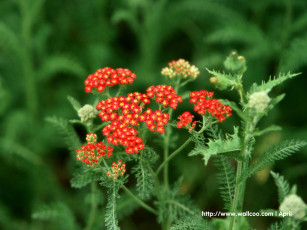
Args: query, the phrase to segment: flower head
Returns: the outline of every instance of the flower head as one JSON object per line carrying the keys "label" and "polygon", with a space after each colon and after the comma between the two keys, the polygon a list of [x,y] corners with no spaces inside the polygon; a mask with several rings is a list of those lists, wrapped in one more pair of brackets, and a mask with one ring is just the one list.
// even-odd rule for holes
{"label": "flower head", "polygon": [[153,111],[149,108],[143,111],[145,105],[151,102],[147,94],[136,93],[130,93],[125,97],[116,97],[107,99],[102,101],[97,104],[96,108],[100,110],[99,115],[102,121],[111,121],[111,123],[105,126],[102,131],[103,135],[107,136],[107,141],[112,144],[125,146],[125,150],[127,154],[132,154],[137,153],[145,147],[141,138],[137,136],[138,132],[134,127],[138,126],[143,121],[149,129],[153,132],[163,133],[165,130],[164,126],[169,122],[169,115],[159,110]]}
{"label": "flower head", "polygon": [[91,105],[87,104],[85,105],[81,108],[78,111],[78,115],[81,119],[82,122],[86,122],[91,120],[97,117],[98,112],[97,109],[96,109]]}
{"label": "flower head", "polygon": [[172,86],[163,85],[160,85],[156,86],[151,86],[146,90],[148,98],[150,98],[155,97],[157,103],[161,103],[163,107],[165,107],[169,106],[174,109],[176,109],[177,105],[182,102],[182,97],[177,95],[176,92]]}
{"label": "flower head", "polygon": [[227,117],[231,116],[231,112],[232,110],[230,107],[223,104],[216,99],[212,99],[212,97],[214,93],[213,92],[209,92],[205,90],[200,90],[202,91],[196,91],[192,92],[188,95],[192,98],[190,98],[190,103],[195,104],[194,109],[197,112],[202,115],[206,113],[210,113],[211,115],[216,117],[220,122],[226,119],[226,117]]}
{"label": "flower head", "polygon": [[178,116],[177,120],[178,118],[179,120],[177,123],[177,127],[180,128],[188,126],[192,121],[194,117],[190,112],[185,112],[179,116]]}
{"label": "flower head", "polygon": [[266,109],[268,105],[271,100],[270,97],[268,97],[267,93],[262,91],[263,92],[256,92],[250,95],[248,102],[248,107],[255,109],[255,110],[257,113],[261,113]]}
{"label": "flower head", "polygon": [[183,59],[180,59],[176,61],[174,60],[168,63],[169,67],[166,67],[162,69],[161,74],[166,77],[170,79],[172,79],[176,77],[185,79],[189,78],[194,79],[198,76],[200,72],[199,72],[198,68],[193,65],[189,65],[191,64],[187,61]]}
{"label": "flower head", "polygon": [[103,92],[105,88],[105,87],[120,84],[132,84],[134,80],[137,76],[128,69],[119,68],[115,70],[109,67],[106,67],[102,69],[98,69],[95,73],[88,76],[84,83],[85,83],[85,92],[91,92],[93,88],[96,88],[98,92]]}
{"label": "flower head", "polygon": [[112,179],[115,180],[120,176],[123,176],[126,171],[126,163],[123,163],[122,165],[122,160],[119,160],[118,163],[114,162],[113,162],[111,170],[111,172],[109,171],[106,172],[108,177],[110,178],[114,178]]}
{"label": "flower head", "polygon": [[284,212],[288,212],[290,211],[295,219],[299,219],[303,218],[306,214],[306,210],[307,206],[301,198],[295,194],[289,194],[291,195],[287,195],[282,202],[279,208],[280,211]]}
{"label": "flower head", "polygon": [[86,135],[87,144],[85,145],[81,145],[81,149],[76,149],[77,154],[76,155],[77,159],[91,166],[93,166],[93,164],[98,164],[99,160],[106,155],[109,158],[112,154],[113,148],[103,144],[103,142],[98,142],[97,144],[97,138],[96,134],[91,133]]}

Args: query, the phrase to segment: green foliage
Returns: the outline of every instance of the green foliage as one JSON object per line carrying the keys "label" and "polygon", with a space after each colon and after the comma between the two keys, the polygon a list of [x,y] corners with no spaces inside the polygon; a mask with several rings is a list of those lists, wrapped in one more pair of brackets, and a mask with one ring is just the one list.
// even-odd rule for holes
{"label": "green foliage", "polygon": [[228,99],[224,99],[220,101],[225,105],[227,105],[231,107],[233,111],[235,111],[239,117],[243,120],[247,120],[248,118],[246,114],[241,110],[235,102],[227,100]]}
{"label": "green foliage", "polygon": [[261,85],[254,88],[253,87],[253,92],[267,91],[271,91],[274,87],[279,85],[283,83],[285,81],[292,78],[297,76],[301,74],[297,73],[295,74],[291,74],[290,72],[286,74],[281,74],[277,77],[273,77],[272,79],[271,76],[267,82],[262,82],[262,84]]}
{"label": "green foliage", "polygon": [[117,215],[116,211],[117,199],[119,199],[119,195],[118,193],[119,187],[116,182],[113,182],[112,186],[110,187],[109,188],[107,193],[108,193],[107,203],[105,215],[105,225],[107,229],[108,230],[119,230]]}
{"label": "green foliage", "polygon": [[253,132],[254,136],[260,136],[266,133],[274,131],[280,131],[282,128],[280,126],[274,125],[270,125],[270,126],[262,130],[259,130],[257,129]]}
{"label": "green foliage", "polygon": [[85,166],[75,171],[74,176],[71,180],[70,182],[72,187],[75,188],[81,188],[87,185],[92,182],[101,180],[105,175],[106,173],[99,168],[91,167],[87,167]]}
{"label": "green foliage", "polygon": [[273,176],[275,183],[278,189],[278,200],[280,205],[281,203],[284,199],[289,193],[290,191],[290,187],[289,183],[285,180],[283,176],[282,176],[277,173],[273,173],[275,172],[271,171],[271,175]]}
{"label": "green foliage", "polygon": [[235,78],[230,74],[223,73],[213,70],[212,71],[208,69],[207,70],[208,72],[213,75],[216,79],[216,85],[220,90],[224,90],[228,88],[233,88],[236,84]]}
{"label": "green foliage", "polygon": [[216,167],[220,170],[217,176],[220,186],[219,186],[221,197],[223,198],[224,202],[224,208],[228,211],[230,211],[234,196],[234,190],[236,181],[235,172],[234,168],[228,158],[224,156],[217,156],[215,162]]}
{"label": "green foliage", "polygon": [[73,108],[74,108],[77,113],[78,111],[81,107],[81,105],[78,100],[77,100],[71,96],[67,96],[67,98],[71,104]]}
{"label": "green foliage", "polygon": [[171,226],[170,230],[207,230],[214,229],[210,226],[209,222],[200,217],[196,216],[188,216],[178,220]]}
{"label": "green foliage", "polygon": [[161,199],[155,203],[158,208],[158,213],[159,211],[158,220],[161,223],[164,219],[169,218],[170,222],[173,222],[187,216],[197,216],[200,211],[192,202],[190,198],[186,195],[179,195],[179,190],[182,183],[183,178],[180,178],[174,185],[172,189],[168,191],[164,189],[161,191],[162,199]]}
{"label": "green foliage", "polygon": [[32,214],[32,218],[41,220],[54,222],[58,224],[58,228],[64,230],[79,229],[79,228],[76,223],[75,219],[70,209],[63,203],[58,202],[40,207],[37,211]]}
{"label": "green foliage", "polygon": [[68,123],[68,121],[63,118],[59,118],[54,116],[55,117],[47,117],[46,120],[47,121],[53,124],[58,130],[58,131],[63,138],[63,140],[67,147],[71,152],[73,154],[75,154],[75,150],[79,148],[81,144],[80,140],[72,126]]}
{"label": "green foliage", "polygon": [[214,156],[219,154],[231,152],[235,151],[239,151],[241,147],[240,139],[238,135],[238,128],[234,126],[234,134],[228,134],[226,135],[226,139],[224,140],[220,137],[217,139],[209,139],[209,141],[206,146],[204,145],[196,146],[195,149],[190,152],[189,156],[200,155],[202,155],[205,162],[205,166],[207,164],[211,156]]}
{"label": "green foliage", "polygon": [[288,140],[274,146],[274,147],[267,151],[262,154],[259,159],[242,173],[242,177],[238,180],[241,182],[246,179],[258,172],[274,164],[276,162],[275,161],[283,159],[298,151],[299,151],[299,149],[305,146],[306,142],[305,141],[295,140]]}
{"label": "green foliage", "polygon": [[137,184],[136,184],[138,196],[143,200],[149,199],[153,190],[154,180],[153,170],[152,172],[151,166],[156,161],[158,156],[157,155],[151,148],[145,148],[140,154],[138,159],[138,163],[132,170],[132,171],[135,175],[137,180]]}
{"label": "green foliage", "polygon": [[58,55],[54,56],[48,57],[43,64],[39,69],[37,73],[38,79],[42,81],[47,81],[58,74],[69,74],[73,76],[75,76],[81,79],[82,79],[87,76],[86,75],[87,71],[76,61],[71,58],[63,56],[59,56]]}
{"label": "green foliage", "polygon": [[291,226],[288,225],[286,221],[287,220],[283,220],[283,221],[272,223],[274,224],[271,224],[268,230],[288,230],[292,229]]}
{"label": "green foliage", "polygon": [[285,50],[285,51],[281,58],[279,68],[282,71],[286,71],[290,69],[294,71],[299,69],[307,64],[306,61],[307,59],[306,52],[303,51],[307,49],[307,35],[305,35],[305,36],[297,38],[291,43],[289,48]]}

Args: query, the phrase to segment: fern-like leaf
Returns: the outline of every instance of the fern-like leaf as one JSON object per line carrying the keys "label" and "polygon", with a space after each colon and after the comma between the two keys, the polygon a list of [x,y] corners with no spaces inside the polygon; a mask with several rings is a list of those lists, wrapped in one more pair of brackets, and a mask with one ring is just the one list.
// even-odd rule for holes
{"label": "fern-like leaf", "polygon": [[117,199],[119,198],[118,192],[119,188],[116,184],[116,182],[113,182],[113,186],[108,189],[108,202],[106,207],[105,218],[105,225],[107,229],[108,230],[120,230],[119,225],[118,227],[118,222],[116,210]]}
{"label": "fern-like leaf", "polygon": [[178,195],[179,190],[182,183],[183,178],[180,178],[174,185],[172,189],[169,191],[164,190],[161,192],[162,198],[159,202],[156,203],[159,212],[158,219],[159,222],[167,218],[172,222],[176,221],[184,217],[189,216],[196,216],[197,214],[202,212],[196,207],[188,196],[184,195]]}
{"label": "fern-like leaf", "polygon": [[222,82],[224,82],[224,84],[220,84],[219,87],[220,90],[223,90],[227,88],[227,87],[231,88],[232,87],[236,84],[235,78],[231,75],[229,74],[223,73],[213,70],[206,69],[209,73],[216,77]]}
{"label": "fern-like leaf", "polygon": [[67,96],[67,98],[77,113],[78,111],[81,107],[81,105],[78,100],[77,100],[71,96]]}
{"label": "fern-like leaf", "polygon": [[257,162],[256,162],[248,168],[243,172],[241,178],[239,179],[239,183],[245,180],[257,172],[262,170],[274,164],[276,160],[281,160],[289,156],[300,149],[306,145],[306,141],[296,140],[287,140],[289,141],[284,141],[284,142],[273,147],[272,149],[265,152],[261,155]]}
{"label": "fern-like leaf", "polygon": [[234,195],[234,189],[236,180],[235,175],[235,171],[228,158],[224,156],[218,156],[216,159],[215,164],[216,166],[220,171],[217,177],[220,184],[220,192],[225,204],[225,206],[224,206],[226,210],[230,210]]}
{"label": "fern-like leaf", "polygon": [[271,224],[268,230],[288,230],[292,229],[291,226],[290,227],[284,219],[283,221],[272,223],[274,224]]}
{"label": "fern-like leaf", "polygon": [[47,121],[53,124],[58,130],[63,137],[63,139],[66,145],[70,151],[74,154],[75,154],[75,150],[79,148],[81,144],[80,140],[72,126],[68,123],[68,121],[62,118],[54,117],[47,117],[46,120]]}
{"label": "fern-like leaf", "polygon": [[76,76],[80,78],[84,78],[85,75],[86,77],[86,71],[81,64],[71,58],[64,56],[51,56],[53,57],[49,57],[43,64],[42,67],[38,70],[37,77],[38,80],[42,80],[46,81],[50,79],[56,74],[61,73],[70,74],[74,76]]}
{"label": "fern-like leaf", "polygon": [[96,181],[100,180],[104,175],[106,173],[99,168],[95,168],[83,167],[79,169],[74,173],[74,177],[71,179],[70,184],[71,182],[71,187],[76,188],[81,188],[94,181]]}
{"label": "fern-like leaf", "polygon": [[144,154],[147,154],[143,152],[143,153],[140,154],[140,158],[137,165],[132,169],[132,171],[135,175],[137,180],[137,185],[136,183],[137,188],[137,192],[139,197],[143,200],[148,199],[151,195],[152,190],[153,192],[154,177],[153,179],[152,171],[150,167],[149,163],[145,158]]}
{"label": "fern-like leaf", "polygon": [[278,200],[280,204],[284,199],[290,192],[290,187],[289,183],[285,180],[283,176],[282,176],[277,173],[273,173],[275,172],[271,171],[271,175],[273,176],[275,183],[278,189]]}
{"label": "fern-like leaf", "polygon": [[282,56],[280,63],[280,71],[286,71],[290,69],[294,71],[299,69],[300,67],[305,66],[306,66],[307,62],[307,55],[305,51],[307,48],[307,35],[304,35],[306,36],[297,39],[292,42],[290,46],[284,53]]}
{"label": "fern-like leaf", "polygon": [[235,151],[239,151],[241,147],[241,144],[240,139],[238,135],[238,128],[234,126],[234,134],[230,134],[226,135],[226,139],[224,140],[220,138],[216,139],[210,139],[208,143],[208,147],[204,145],[196,146],[196,148],[190,152],[189,156],[198,155],[198,154],[202,155],[206,165],[211,157],[212,156],[223,153],[231,152]]}
{"label": "fern-like leaf", "polygon": [[48,205],[45,205],[40,208],[35,212],[32,214],[32,218],[47,221],[55,222],[57,223],[59,228],[64,230],[79,229],[79,228],[76,223],[75,219],[71,211],[65,204],[59,202],[57,203],[52,204]]}
{"label": "fern-like leaf", "polygon": [[277,77],[270,78],[267,82],[261,82],[263,83],[259,86],[255,87],[255,92],[265,91],[269,91],[276,86],[280,85],[281,84],[285,81],[294,77],[298,76],[300,73],[291,74],[289,71],[287,74],[281,74]]}
{"label": "fern-like leaf", "polygon": [[171,226],[170,230],[208,230],[212,229],[208,221],[205,220],[200,217],[196,216],[188,216],[178,220]]}

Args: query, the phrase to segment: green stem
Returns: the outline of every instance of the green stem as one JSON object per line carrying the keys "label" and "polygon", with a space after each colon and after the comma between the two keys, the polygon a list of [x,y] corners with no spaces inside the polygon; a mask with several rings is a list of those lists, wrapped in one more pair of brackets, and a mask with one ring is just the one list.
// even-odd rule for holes
{"label": "green stem", "polygon": [[[164,145],[164,162],[166,162],[163,166],[163,171],[164,185],[167,193],[169,191],[169,187],[168,168],[169,170],[168,160],[167,160],[169,156],[169,144],[171,132],[171,126],[167,126],[165,134]],[[171,223],[170,218],[167,217],[165,221],[163,223],[163,229],[168,230],[170,227]],[[180,80],[178,80],[175,84],[174,90],[175,90],[178,95],[178,93],[180,85]],[[169,112],[169,118],[170,122],[172,119],[173,111],[170,107]]]}
{"label": "green stem", "polygon": [[193,140],[190,138],[176,150],[169,155],[163,162],[156,171],[155,174],[157,176],[164,166],[174,157],[183,149]]}
{"label": "green stem", "polygon": [[87,225],[85,229],[85,230],[89,230],[92,229],[95,219],[97,211],[97,203],[95,201],[95,196],[97,189],[96,183],[94,182],[92,182],[91,185],[91,208],[89,216]]}
{"label": "green stem", "polygon": [[[239,161],[237,166],[236,181],[235,191],[234,198],[231,211],[235,213],[240,212],[242,211],[244,200],[245,188],[246,184],[246,180],[242,181],[244,182],[239,183],[239,181],[242,175],[242,172],[248,167],[249,163],[248,149],[250,145],[250,141],[253,137],[253,132],[255,128],[258,121],[258,117],[256,115],[253,120],[247,122],[245,128],[244,133],[243,144],[241,152],[241,155],[243,159],[243,162]],[[233,216],[230,220],[229,230],[238,229],[238,226],[240,226],[240,219],[235,216]]]}
{"label": "green stem", "polygon": [[145,203],[132,193],[127,187],[123,185],[122,187],[125,191],[128,194],[141,206],[150,212],[156,215],[160,214],[157,212],[159,211],[157,211]]}
{"label": "green stem", "polygon": [[[177,149],[168,156],[161,164],[158,168],[155,173],[155,174],[157,177],[159,173],[166,164],[180,152],[192,141],[192,138],[190,138],[185,142]],[[203,127],[196,133],[200,134],[203,133],[206,128],[211,125],[215,124],[215,122],[212,122],[212,124],[210,119],[207,125],[205,125],[205,116],[203,116]]]}

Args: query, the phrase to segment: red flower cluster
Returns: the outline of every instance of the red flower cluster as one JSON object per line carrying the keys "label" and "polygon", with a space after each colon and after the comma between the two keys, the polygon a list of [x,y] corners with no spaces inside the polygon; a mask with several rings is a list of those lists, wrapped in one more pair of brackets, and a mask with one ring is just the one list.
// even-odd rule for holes
{"label": "red flower cluster", "polygon": [[141,138],[137,136],[137,130],[131,127],[137,126],[141,122],[145,122],[146,126],[152,131],[155,131],[159,133],[163,133],[165,129],[164,130],[164,125],[168,124],[169,116],[167,113],[163,113],[159,110],[154,111],[154,113],[151,109],[147,109],[144,113],[142,110],[145,106],[141,106],[150,103],[150,102],[146,94],[143,94],[135,92],[127,95],[127,97],[116,97],[107,99],[102,101],[97,104],[96,108],[100,110],[99,115],[102,121],[113,121],[102,129],[103,135],[108,136],[107,141],[115,145],[121,145],[126,146],[125,151],[129,154],[137,153],[145,147]]}
{"label": "red flower cluster", "polygon": [[156,97],[156,102],[161,103],[163,106],[164,107],[170,106],[171,108],[176,109],[177,105],[177,104],[182,102],[182,97],[177,95],[175,89],[174,91],[173,87],[165,85],[160,85],[156,86],[152,86],[147,89],[147,95],[149,98]]}
{"label": "red flower cluster", "polygon": [[202,91],[196,91],[189,93],[190,98],[191,96],[190,103],[197,104],[194,106],[194,110],[198,112],[198,113],[202,115],[206,113],[207,112],[216,117],[220,122],[224,120],[226,119],[224,118],[231,116],[231,112],[229,112],[233,110],[228,106],[226,106],[220,102],[216,99],[212,99],[212,97],[214,93],[213,92],[209,92],[205,90],[200,90]]}
{"label": "red flower cluster", "polygon": [[107,174],[109,178],[113,177],[113,180],[116,180],[118,176],[123,175],[126,171],[126,163],[123,163],[122,165],[122,160],[119,160],[118,163],[113,162],[112,167],[112,172],[108,171],[107,170]]}
{"label": "red flower cluster", "polygon": [[78,160],[80,160],[86,164],[88,164],[93,167],[93,163],[98,164],[99,160],[104,156],[107,155],[109,158],[112,154],[113,148],[103,144],[103,142],[98,142],[97,144],[97,135],[92,133],[86,135],[87,144],[85,146],[81,144],[81,149],[76,149],[77,154],[76,155]]}
{"label": "red flower cluster", "polygon": [[145,121],[146,126],[148,127],[151,132],[155,131],[162,134],[165,130],[164,125],[168,124],[169,119],[169,115],[168,113],[164,113],[160,110],[157,110],[153,112],[152,111],[151,109],[147,109],[144,113],[140,115],[140,121]]}
{"label": "red flower cluster", "polygon": [[178,118],[179,120],[177,123],[177,127],[180,128],[188,126],[192,121],[194,117],[190,112],[185,112],[179,116],[178,116],[177,120]]}
{"label": "red flower cluster", "polygon": [[98,92],[103,92],[106,86],[112,86],[118,84],[132,84],[134,80],[137,76],[128,69],[119,68],[115,70],[109,67],[106,67],[102,69],[98,69],[95,73],[88,76],[84,83],[85,83],[85,92],[91,92],[93,88],[96,88]]}

